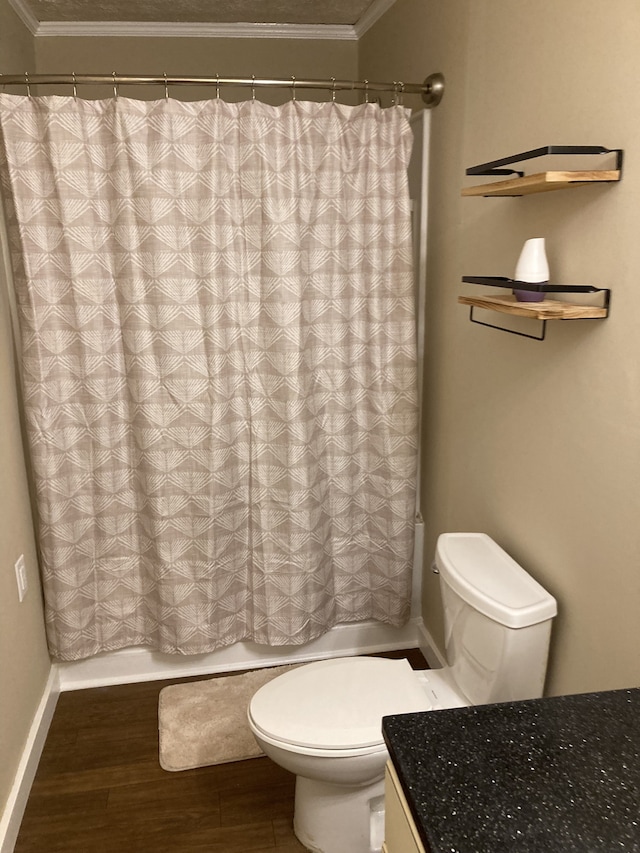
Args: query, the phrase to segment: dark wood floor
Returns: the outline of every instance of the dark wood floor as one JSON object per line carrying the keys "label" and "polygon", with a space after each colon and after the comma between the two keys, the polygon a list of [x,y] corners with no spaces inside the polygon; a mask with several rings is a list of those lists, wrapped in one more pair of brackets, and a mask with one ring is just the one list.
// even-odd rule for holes
{"label": "dark wood floor", "polygon": [[[168,684],[189,679],[182,679],[67,692],[60,696],[21,827],[14,853],[170,853],[245,853],[299,853],[305,849],[295,838],[292,828],[294,777],[264,757],[240,762],[174,773],[163,771],[158,762],[157,708],[159,691]],[[416,649],[385,654],[389,657],[407,657],[414,668],[427,668],[426,661]]]}

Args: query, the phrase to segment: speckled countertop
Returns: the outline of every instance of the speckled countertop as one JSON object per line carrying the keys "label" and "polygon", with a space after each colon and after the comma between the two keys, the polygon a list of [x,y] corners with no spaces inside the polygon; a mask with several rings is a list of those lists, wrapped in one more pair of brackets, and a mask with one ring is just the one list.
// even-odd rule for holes
{"label": "speckled countertop", "polygon": [[640,853],[640,688],[474,707],[383,717],[383,734],[417,827],[430,853],[630,853]]}

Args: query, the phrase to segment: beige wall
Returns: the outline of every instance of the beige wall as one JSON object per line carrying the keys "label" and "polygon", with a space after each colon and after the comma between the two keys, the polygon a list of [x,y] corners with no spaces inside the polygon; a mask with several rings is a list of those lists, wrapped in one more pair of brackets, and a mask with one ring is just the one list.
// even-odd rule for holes
{"label": "beige wall", "polygon": [[[0,568],[0,813],[10,791],[31,723],[41,697],[50,668],[44,635],[41,600],[32,523],[25,473],[15,382],[15,365],[4,268],[0,258],[0,470],[2,474],[0,493],[0,550],[2,557]],[[5,1],[0,2],[0,74],[34,67],[33,40]],[[22,604],[18,602],[14,564],[20,554],[24,554],[28,572],[29,590]]]}
{"label": "beige wall", "polygon": [[[361,78],[418,81],[437,69],[448,79],[445,98],[433,115],[425,460],[423,473],[428,557],[441,530],[474,529],[488,531],[558,597],[560,608],[554,639],[549,688],[554,694],[640,684],[640,538],[638,534],[636,485],[640,480],[640,358],[638,263],[640,219],[637,148],[640,126],[640,13],[635,0],[611,0],[606,9],[592,0],[400,0],[358,44],[284,40],[40,39],[34,57],[32,40],[5,2],[0,0],[0,71],[99,71],[298,76],[355,77],[358,52]],[[3,474],[0,513],[0,537],[5,564],[0,571],[0,802],[4,801],[49,668],[44,640],[28,500],[23,467],[8,316],[4,299],[0,306],[0,464]],[[604,322],[551,324],[543,344],[472,326],[456,300],[462,273],[511,275],[523,239],[545,235],[554,279],[613,287],[612,317]],[[460,199],[465,166],[546,144],[600,144],[627,149],[624,181],[615,187],[580,189],[524,199]],[[435,579],[427,572],[424,616],[431,630],[440,636],[440,606]],[[22,552],[28,561],[30,591],[23,605],[18,605],[12,564]]]}
{"label": "beige wall", "polygon": [[[640,288],[637,281],[640,264],[639,144],[640,120],[640,8],[634,0],[613,0],[605,8],[594,0],[438,0],[399,0],[360,44],[360,75],[420,80],[437,69],[447,76],[446,95],[433,116],[428,319],[424,484],[428,560],[440,531],[481,529],[493,536],[558,598],[560,610],[554,632],[548,690],[555,694],[640,685],[640,498]],[[546,342],[535,342],[469,324],[467,309],[455,303],[458,292],[482,292],[459,282],[463,274],[511,276],[524,239],[546,236],[552,279],[562,283],[589,283],[613,288],[612,311],[608,320],[549,324]],[[623,180],[619,185],[584,188],[514,199],[459,198],[465,167],[548,144],[621,146],[627,152]],[[424,608],[425,622],[440,636],[440,607],[436,580],[427,572]]]}
{"label": "beige wall", "polygon": [[[154,75],[162,74],[211,76],[270,77],[324,78],[353,79],[357,73],[357,42],[351,41],[247,39],[163,38],[122,38],[92,37],[88,38],[44,38],[37,41],[37,70],[41,73],[66,72],[85,72]],[[211,91],[189,87],[176,87],[170,94],[184,100],[211,96]],[[122,93],[132,97],[162,97],[165,90],[156,88],[122,87]],[[261,99],[275,104],[288,98],[290,93],[262,90]],[[226,100],[250,98],[249,89],[225,89],[223,95]],[[306,99],[327,99],[327,93],[313,93],[308,90],[303,94]],[[90,97],[111,95],[111,90],[90,89]]]}

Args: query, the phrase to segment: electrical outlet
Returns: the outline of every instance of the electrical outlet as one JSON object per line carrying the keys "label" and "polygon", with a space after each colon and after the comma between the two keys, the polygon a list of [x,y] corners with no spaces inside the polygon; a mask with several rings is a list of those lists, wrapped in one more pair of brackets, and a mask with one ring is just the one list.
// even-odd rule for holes
{"label": "electrical outlet", "polygon": [[28,585],[24,555],[22,553],[15,564],[15,569],[19,600],[21,602],[22,602],[28,590]]}

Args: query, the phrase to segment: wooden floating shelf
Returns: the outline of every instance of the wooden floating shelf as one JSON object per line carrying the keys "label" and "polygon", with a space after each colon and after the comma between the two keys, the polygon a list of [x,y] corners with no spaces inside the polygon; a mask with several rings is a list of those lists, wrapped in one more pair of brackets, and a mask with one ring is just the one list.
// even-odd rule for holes
{"label": "wooden floating shelf", "polygon": [[497,296],[483,295],[478,297],[458,296],[458,303],[469,306],[537,320],[564,320],[587,319],[601,319],[608,317],[608,308],[588,305],[578,305],[555,300],[546,300],[539,302],[518,302],[514,296]]}
{"label": "wooden floating shelf", "polygon": [[[605,319],[609,316],[610,290],[589,285],[560,285],[547,282],[527,283],[503,277],[487,276],[463,276],[464,282],[514,290],[513,295],[501,296],[487,294],[473,297],[464,295],[458,297],[458,303],[470,306],[469,319],[475,323],[540,341],[544,340],[547,320]],[[471,167],[465,170],[467,176],[496,178],[506,174],[508,178],[461,189],[462,196],[481,196],[485,197],[520,196],[600,183],[620,182],[624,149],[611,149],[600,146],[562,146],[552,145],[542,147]],[[544,171],[527,176],[521,169],[511,168],[514,164],[551,155],[591,156],[602,155],[615,158],[614,168],[605,170]],[[541,321],[541,335],[534,335],[474,318],[475,308]],[[577,304],[544,297],[541,301],[520,301],[515,297],[519,290],[537,293],[539,299],[542,294],[602,293],[604,305]]]}
{"label": "wooden floating shelf", "polygon": [[516,178],[468,187],[462,189],[462,196],[481,196],[485,197],[520,196],[606,182],[616,182],[620,180],[621,174],[620,170],[591,170],[587,171],[549,171]]}

